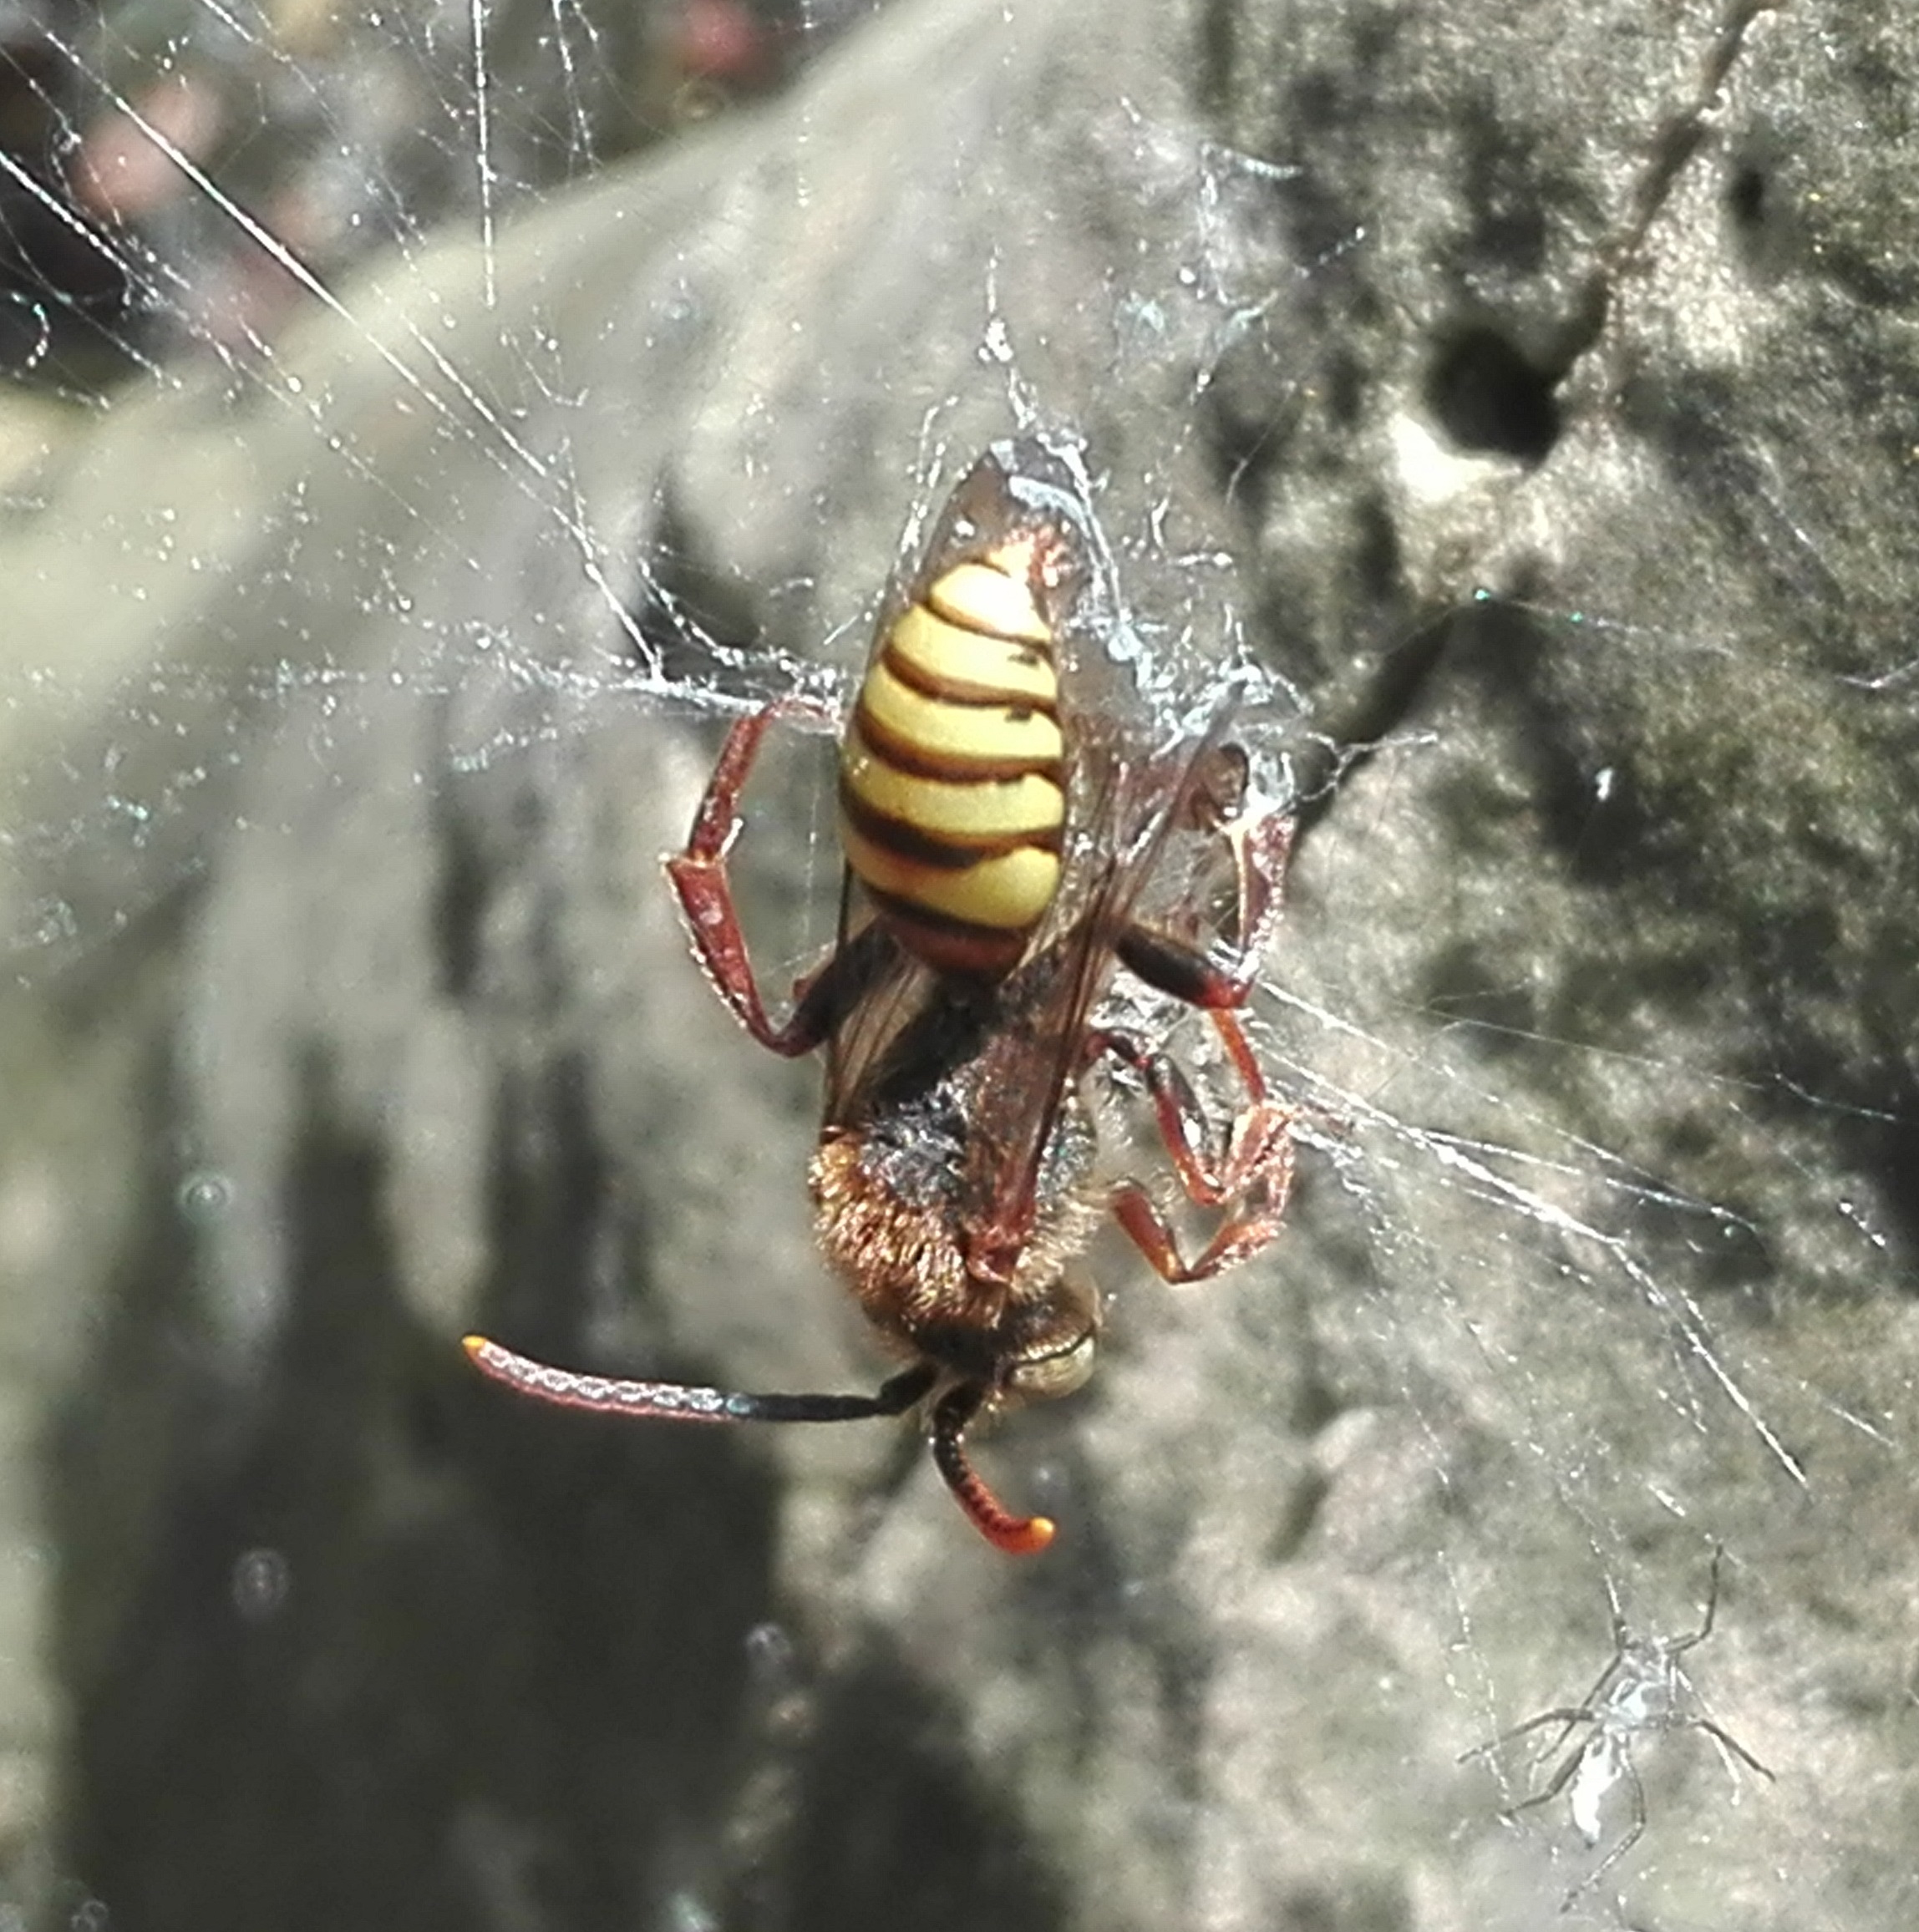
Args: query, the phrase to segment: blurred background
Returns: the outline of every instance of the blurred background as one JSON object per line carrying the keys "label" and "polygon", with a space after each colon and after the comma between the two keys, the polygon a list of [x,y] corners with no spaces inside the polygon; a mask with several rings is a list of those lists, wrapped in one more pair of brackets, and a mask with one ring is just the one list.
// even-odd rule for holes
{"label": "blurred background", "polygon": [[[0,1928],[1038,1928],[1400,1932],[1568,1925],[1891,1931],[1919,1909],[1919,1544],[1914,1512],[1915,772],[1919,155],[1910,115],[1916,30],[1891,5],[1298,0],[473,0],[456,8],[0,1]],[[758,1388],[871,1388],[885,1367],[813,1250],[804,1184],[819,1076],[754,1050],[701,984],[661,883],[729,718],[776,696],[843,703],[889,576],[981,447],[1035,425],[1083,439],[1132,651],[1188,692],[1256,667],[1247,744],[1300,824],[1287,915],[1249,1019],[1277,1089],[1302,1108],[1301,1184],[1281,1239],[1216,1283],[1173,1291],[1104,1237],[1102,1367],[1085,1392],[977,1433],[995,1487],[1062,1525],[1043,1558],[998,1557],[944,1498],[911,1424],[739,1433],[622,1424],[523,1405],[469,1369],[467,1329],[583,1367]],[[838,891],[826,738],[795,729],[757,775],[735,869],[764,985],[779,987],[830,938]],[[1138,1106],[1114,1093],[1108,1157],[1159,1179]],[[1203,1031],[1168,1035],[1216,1107]]]}

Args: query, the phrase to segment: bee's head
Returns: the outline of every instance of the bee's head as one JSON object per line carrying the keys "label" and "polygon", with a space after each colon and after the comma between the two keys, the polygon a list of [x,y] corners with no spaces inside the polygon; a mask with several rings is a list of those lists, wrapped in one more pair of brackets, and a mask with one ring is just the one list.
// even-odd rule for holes
{"label": "bee's head", "polygon": [[1055,1530],[1050,1518],[1020,1516],[1007,1510],[973,1469],[962,1445],[965,1428],[975,1415],[1002,1402],[1056,1397],[1079,1389],[1091,1375],[1097,1345],[1099,1298],[1092,1286],[1063,1273],[1045,1282],[1028,1281],[1004,1301],[999,1319],[988,1328],[977,1329],[950,1354],[936,1344],[928,1349],[925,1372],[955,1378],[932,1405],[932,1444],[936,1464],[970,1520],[995,1546],[1011,1554],[1033,1554],[1048,1546]]}
{"label": "bee's head", "polygon": [[1027,1281],[1010,1294],[1003,1285],[972,1276],[972,1310],[984,1312],[999,1303],[998,1318],[987,1312],[914,1324],[904,1336],[916,1353],[949,1381],[974,1385],[987,1402],[1050,1398],[1070,1393],[1084,1384],[1091,1373],[1097,1346],[1097,1295],[1078,1282],[1060,1277],[1044,1285]]}
{"label": "bee's head", "polygon": [[1019,1399],[1045,1399],[1071,1393],[1084,1384],[1092,1372],[1097,1346],[1097,1299],[1093,1290],[1062,1275],[1044,1295],[1009,1310],[1003,1336],[998,1382],[1004,1394]]}

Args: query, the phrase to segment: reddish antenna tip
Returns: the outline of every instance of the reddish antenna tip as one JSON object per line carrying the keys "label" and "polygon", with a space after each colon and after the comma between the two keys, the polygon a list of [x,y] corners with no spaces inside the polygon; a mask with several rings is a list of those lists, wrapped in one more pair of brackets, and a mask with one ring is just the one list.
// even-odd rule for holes
{"label": "reddish antenna tip", "polygon": [[962,1433],[981,1402],[978,1390],[962,1387],[945,1397],[936,1413],[932,1443],[935,1463],[967,1519],[988,1542],[1005,1554],[1021,1555],[1038,1554],[1052,1543],[1057,1529],[1053,1520],[1043,1516],[1021,1518],[1007,1510],[970,1464],[962,1446]]}
{"label": "reddish antenna tip", "polygon": [[1043,1552],[1051,1544],[1056,1534],[1056,1524],[1050,1518],[1038,1516],[1021,1521],[1015,1519],[1000,1534],[991,1538],[998,1548],[1012,1555],[1033,1555]]}
{"label": "reddish antenna tip", "polygon": [[477,1360],[483,1352],[494,1346],[486,1337],[475,1334],[467,1334],[461,1338],[461,1346],[470,1357]]}

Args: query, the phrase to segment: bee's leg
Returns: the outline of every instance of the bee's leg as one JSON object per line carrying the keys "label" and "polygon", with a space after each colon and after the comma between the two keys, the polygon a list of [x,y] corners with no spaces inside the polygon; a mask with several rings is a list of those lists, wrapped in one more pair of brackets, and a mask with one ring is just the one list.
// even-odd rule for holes
{"label": "bee's leg", "polygon": [[1192,1006],[1216,1011],[1244,1007],[1272,937],[1282,908],[1283,880],[1293,838],[1291,822],[1269,808],[1245,813],[1219,828],[1231,849],[1236,879],[1231,941],[1223,951],[1206,952],[1179,938],[1143,925],[1128,926],[1115,941],[1115,951],[1129,969],[1150,986]]}
{"label": "bee's leg", "polygon": [[1170,1057],[1124,1033],[1099,1030],[1089,1037],[1087,1058],[1109,1052],[1133,1067],[1145,1082],[1160,1134],[1185,1193],[1197,1205],[1227,1209],[1226,1217],[1198,1259],[1188,1262],[1164,1215],[1138,1182],[1124,1181],[1114,1189],[1111,1205],[1122,1227],[1165,1280],[1178,1284],[1205,1280],[1250,1256],[1275,1237],[1283,1218],[1293,1179],[1292,1124],[1296,1111],[1269,1098],[1261,1068],[1236,1015],[1229,1010],[1214,1009],[1213,1021],[1247,1094],[1217,1155],[1208,1147],[1209,1127],[1188,1079]]}
{"label": "bee's leg", "polygon": [[795,1005],[784,1023],[775,1025],[766,1012],[727,877],[727,855],[743,824],[739,800],[766,730],[776,719],[806,708],[798,704],[773,704],[737,721],[729,730],[697,814],[687,849],[664,861],[669,879],[681,905],[697,957],[719,996],[754,1038],[776,1053],[795,1057],[813,1050],[829,1037],[857,991],[850,982],[871,969],[870,956],[855,960],[843,948],[795,988]]}
{"label": "bee's leg", "polygon": [[1282,907],[1285,875],[1292,846],[1293,823],[1277,811],[1267,807],[1245,814],[1222,828],[1233,854],[1236,874],[1236,910],[1233,944],[1237,956],[1226,978],[1236,992],[1231,1005],[1243,1005],[1270,946]]}

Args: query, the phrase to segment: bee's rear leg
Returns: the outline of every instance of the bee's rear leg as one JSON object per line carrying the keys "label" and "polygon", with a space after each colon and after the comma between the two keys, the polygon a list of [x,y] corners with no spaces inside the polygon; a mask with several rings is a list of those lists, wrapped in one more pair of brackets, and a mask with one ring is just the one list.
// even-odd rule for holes
{"label": "bee's rear leg", "polygon": [[1117,936],[1114,950],[1129,969],[1147,984],[1190,1005],[1212,1011],[1245,1007],[1270,945],[1282,908],[1283,880],[1292,844],[1292,823],[1274,809],[1247,810],[1216,828],[1229,847],[1234,868],[1235,888],[1231,941],[1206,951],[1188,938],[1142,925],[1130,925]]}
{"label": "bee's rear leg", "polygon": [[1088,1038],[1088,1058],[1107,1052],[1133,1067],[1145,1082],[1159,1131],[1186,1195],[1198,1206],[1225,1209],[1224,1219],[1196,1260],[1186,1260],[1174,1230],[1145,1189],[1134,1180],[1119,1183],[1110,1195],[1114,1214],[1130,1237],[1165,1280],[1184,1284],[1207,1279],[1254,1254],[1273,1239],[1282,1222],[1293,1179],[1292,1125],[1297,1111],[1269,1097],[1262,1070],[1234,1012],[1215,1008],[1211,1017],[1246,1094],[1219,1149],[1208,1145],[1211,1132],[1189,1081],[1170,1057],[1121,1032],[1098,1031]]}
{"label": "bee's rear leg", "polygon": [[829,1035],[844,1007],[845,951],[836,951],[822,967],[795,986],[793,1009],[782,1025],[771,1021],[761,996],[727,875],[727,857],[744,822],[739,799],[765,733],[774,720],[810,709],[802,702],[774,703],[738,720],[729,731],[696,816],[687,848],[664,863],[683,910],[697,958],[721,999],[754,1038],[774,1052],[796,1057],[813,1050]]}

